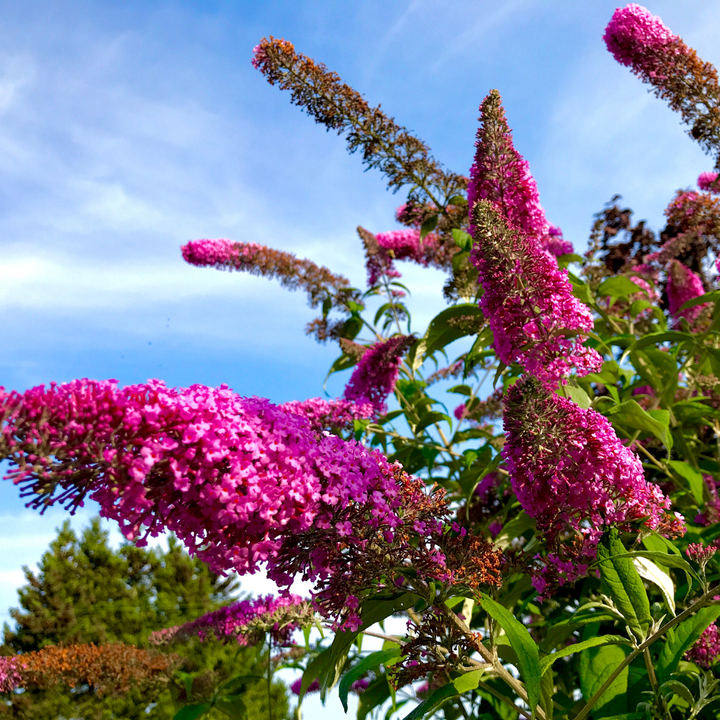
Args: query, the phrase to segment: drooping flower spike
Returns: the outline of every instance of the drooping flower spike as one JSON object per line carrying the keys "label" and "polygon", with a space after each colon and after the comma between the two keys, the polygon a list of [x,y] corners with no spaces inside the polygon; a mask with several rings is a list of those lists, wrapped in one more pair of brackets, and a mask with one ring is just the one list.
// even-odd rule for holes
{"label": "drooping flower spike", "polygon": [[634,74],[653,87],[657,96],[667,101],[672,109],[681,113],[684,122],[690,126],[689,134],[709,153],[717,153],[716,170],[720,168],[720,90],[717,70],[711,63],[702,61],[694,50],[688,46],[659,19],[642,6],[632,3],[625,7],[616,9],[607,27],[603,38],[608,49],[619,63],[630,68]]}
{"label": "drooping flower spike", "polygon": [[296,595],[276,596],[268,595],[249,600],[241,600],[213,611],[185,624],[151,633],[149,640],[154,646],[182,642],[192,637],[199,637],[202,641],[209,634],[222,641],[230,641],[244,646],[258,644],[266,633],[270,633],[276,646],[290,643],[292,632],[304,625],[312,625],[314,618],[314,614],[308,601]]}
{"label": "drooping flower spike", "polygon": [[[101,504],[101,515],[116,520],[128,538],[174,531],[191,551],[218,571],[254,572],[260,563],[273,559],[285,537],[310,529],[322,509],[353,498],[365,501],[377,490],[383,495],[395,485],[392,466],[376,451],[369,451],[356,442],[314,431],[306,418],[280,409],[262,398],[241,398],[225,386],[215,390],[198,384],[186,389],[167,388],[160,380],[119,389],[114,381],[79,380],[63,385],[40,386],[23,393],[0,393],[0,455],[18,467],[9,476],[24,487],[33,507],[44,508],[58,501],[73,511],[89,496]],[[393,511],[383,499],[377,509],[377,522],[387,522]]]}

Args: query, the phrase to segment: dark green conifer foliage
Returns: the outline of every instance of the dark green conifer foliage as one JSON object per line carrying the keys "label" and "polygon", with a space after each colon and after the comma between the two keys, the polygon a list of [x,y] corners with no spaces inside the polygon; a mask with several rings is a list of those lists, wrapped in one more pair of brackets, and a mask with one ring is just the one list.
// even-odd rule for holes
{"label": "dark green conifer foliage", "polygon": [[[18,591],[20,607],[9,611],[15,626],[4,626],[4,642],[0,654],[10,655],[39,649],[48,645],[121,642],[147,648],[150,632],[185,622],[233,600],[238,581],[213,575],[204,563],[190,557],[174,537],[170,537],[168,550],[140,548],[127,543],[113,550],[99,519],[94,519],[78,539],[67,520],[42,557],[37,574],[24,567],[27,584]],[[82,718],[86,720],[169,720],[177,712],[172,696],[187,700],[185,684],[178,680],[156,697],[149,697],[137,688],[121,696],[99,696],[89,687],[71,689],[60,685],[50,690],[4,696],[5,702],[0,701],[0,716],[29,720],[59,720],[63,718]],[[190,702],[206,700],[218,685],[233,676],[266,673],[267,653],[261,648],[228,647],[208,639],[170,648],[185,659],[181,670],[193,678]],[[261,682],[249,687],[245,699],[248,717],[258,720],[268,718],[267,685]],[[284,686],[274,682],[272,689],[273,720],[281,720],[288,715],[288,702]],[[205,718],[228,717],[214,711]]]}

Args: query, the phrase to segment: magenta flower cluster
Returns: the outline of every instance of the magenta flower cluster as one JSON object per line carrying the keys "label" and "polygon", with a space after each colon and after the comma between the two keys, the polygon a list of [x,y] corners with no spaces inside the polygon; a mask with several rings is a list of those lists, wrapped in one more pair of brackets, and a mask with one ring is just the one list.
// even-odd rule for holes
{"label": "magenta flower cluster", "polygon": [[377,523],[391,523],[395,513],[384,499],[395,485],[394,469],[379,452],[366,450],[361,444],[313,431],[305,418],[281,410],[262,398],[241,398],[224,385],[217,390],[198,385],[185,389],[169,389],[159,380],[120,389],[114,381],[77,380],[67,384],[36,387],[23,393],[0,394],[0,455],[19,467],[8,475],[27,487],[25,495],[36,495],[32,504],[40,508],[59,501],[74,509],[88,496],[100,503],[102,515],[117,521],[127,538],[171,530],[194,552],[218,572],[234,569],[243,574],[255,571],[260,563],[273,560],[284,539],[305,531],[338,504],[369,503],[376,509]]}
{"label": "magenta flower cluster", "polygon": [[605,529],[643,518],[649,528],[657,529],[671,504],[658,486],[645,480],[642,464],[635,454],[619,440],[608,420],[591,408],[586,409],[550,391],[534,378],[526,376],[506,392],[504,427],[507,439],[501,454],[507,463],[513,489],[523,509],[537,520],[538,529],[551,542],[568,528],[578,532],[584,539],[584,555],[593,556],[598,542]]}
{"label": "magenta flower cluster", "polygon": [[470,170],[468,189],[468,202],[472,217],[472,209],[478,200],[489,200],[498,206],[504,217],[526,233],[539,238],[547,236],[550,228],[540,201],[536,182],[530,171],[529,164],[514,147],[511,130],[508,126],[498,91],[492,91],[480,105],[480,127],[477,133],[475,158]]}
{"label": "magenta flower cluster", "polygon": [[705,290],[702,281],[698,275],[677,260],[673,259],[667,264],[667,279],[666,291],[668,299],[668,310],[678,325],[680,318],[685,318],[691,326],[698,316],[707,305],[699,305],[681,310],[684,303],[705,294]]}
{"label": "magenta flower cluster", "polygon": [[618,63],[631,68],[636,75],[647,75],[655,78],[657,64],[653,57],[653,53],[662,52],[678,38],[667,28],[659,17],[652,15],[645,7],[632,3],[623,8],[617,8],[607,27],[603,38],[608,49]]}
{"label": "magenta flower cluster", "polygon": [[172,642],[180,642],[195,636],[203,640],[209,633],[219,640],[225,641],[232,640],[241,645],[253,644],[261,638],[262,632],[269,632],[275,644],[284,645],[290,642],[292,633],[300,627],[294,615],[302,615],[309,605],[308,601],[296,595],[279,596],[267,595],[250,600],[242,600],[206,614],[195,620],[182,625],[152,633],[148,639],[152,644],[163,645]]}
{"label": "magenta flower cluster", "polygon": [[23,685],[23,678],[20,672],[21,665],[17,656],[0,656],[0,693],[8,693]]}
{"label": "magenta flower cluster", "polygon": [[543,248],[549,252],[555,257],[559,257],[566,254],[571,254],[575,251],[571,242],[563,238],[562,230],[558,227],[550,225],[548,234],[543,241]]}
{"label": "magenta flower cluster", "polygon": [[369,419],[376,413],[371,402],[359,403],[340,398],[329,400],[321,398],[311,398],[304,401],[290,401],[277,406],[283,411],[305,418],[313,430],[338,430],[353,426],[354,419]]}
{"label": "magenta flower cluster", "polygon": [[369,403],[376,414],[381,414],[387,411],[386,400],[394,390],[399,373],[401,358],[414,341],[414,337],[399,335],[375,343],[362,355],[347,384],[344,393],[344,399],[355,402],[359,407]]}
{"label": "magenta flower cluster", "polygon": [[720,630],[716,624],[710,624],[703,632],[698,640],[693,646],[685,655],[685,659],[694,662],[702,668],[709,669],[720,656]]}
{"label": "magenta flower cluster", "polygon": [[439,241],[435,234],[429,234],[421,240],[419,229],[410,228],[378,233],[375,237],[379,247],[377,253],[369,256],[367,260],[368,282],[369,287],[375,285],[382,275],[392,278],[399,278],[402,274],[394,267],[394,260],[409,260],[426,267],[431,264],[437,253]]}
{"label": "magenta flower cluster", "polygon": [[[226,239],[203,239],[190,242],[182,247],[182,254],[185,261],[192,265],[199,266],[208,266],[222,268],[232,261],[238,252],[237,243]],[[259,249],[264,247],[255,243],[248,243],[248,250]]]}
{"label": "magenta flower cluster", "polygon": [[566,270],[560,270],[552,257],[542,249],[538,240],[505,220],[497,208],[483,200],[475,205],[475,243],[471,258],[478,270],[478,277],[485,291],[479,303],[494,333],[494,347],[500,359],[507,364],[518,362],[530,373],[553,385],[570,374],[574,368],[580,376],[600,369],[603,360],[595,350],[584,346],[584,334],[592,330],[594,323],[590,310],[574,297]]}
{"label": "magenta flower cluster", "polygon": [[704,172],[699,175],[697,182],[698,187],[702,190],[717,194],[720,194],[720,181],[718,181],[718,173],[712,172]]}

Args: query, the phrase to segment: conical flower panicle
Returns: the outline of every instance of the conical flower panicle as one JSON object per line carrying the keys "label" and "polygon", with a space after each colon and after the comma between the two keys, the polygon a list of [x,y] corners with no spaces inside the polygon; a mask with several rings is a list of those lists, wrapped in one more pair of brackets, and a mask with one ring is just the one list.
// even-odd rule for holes
{"label": "conical flower panicle", "polygon": [[683,303],[701,296],[706,292],[702,280],[691,270],[677,260],[671,260],[668,264],[667,271],[668,279],[666,289],[668,300],[668,308],[670,315],[675,319],[675,324],[679,324],[681,318],[685,318],[691,326],[695,322],[707,304],[699,305],[682,310]]}
{"label": "conical flower panicle", "polygon": [[553,385],[560,379],[568,376],[574,368],[579,376],[599,369],[603,360],[595,350],[583,346],[583,334],[593,330],[593,319],[589,309],[574,297],[566,270],[559,269],[554,259],[538,245],[537,240],[508,221],[497,206],[486,200],[479,200],[473,210],[475,237],[472,260],[478,269],[478,278],[484,290],[480,305],[494,333],[494,347],[500,359],[507,364],[518,362],[530,373]]}
{"label": "conical flower panicle", "polygon": [[647,526],[654,529],[660,527],[671,505],[658,486],[646,481],[640,460],[616,435],[608,420],[594,410],[581,408],[570,400],[556,395],[533,376],[525,376],[505,393],[504,425],[506,440],[502,453],[507,463],[513,489],[523,509],[537,521],[537,526],[551,547],[566,531],[576,531],[584,538],[583,554],[592,557],[599,540],[605,530],[635,520],[644,519]]}
{"label": "conical flower panicle", "polygon": [[506,219],[529,235],[541,238],[548,235],[550,227],[540,204],[536,182],[530,171],[528,162],[514,148],[511,131],[507,123],[499,92],[493,89],[483,101],[480,107],[480,126],[477,132],[475,160],[470,170],[470,180],[468,186],[468,200],[470,211],[478,200],[489,200],[497,206]]}
{"label": "conical flower panicle", "polygon": [[321,398],[310,398],[303,401],[290,401],[277,406],[283,411],[305,418],[313,430],[341,430],[352,426],[355,419],[369,419],[376,413],[372,404],[368,402],[360,404],[340,398],[328,400]]}
{"label": "conical flower panicle", "polygon": [[389,278],[398,278],[402,276],[394,264],[394,260],[410,260],[424,267],[430,266],[447,269],[451,265],[453,252],[457,248],[449,248],[441,242],[437,235],[430,233],[421,240],[419,228],[411,228],[379,233],[375,235],[361,227],[357,228],[364,245],[366,256],[366,267],[368,274],[368,286],[373,287],[383,275]]}
{"label": "conical flower panicle", "polygon": [[354,402],[358,405],[370,404],[373,408],[375,413],[380,414],[386,411],[386,399],[393,392],[399,373],[401,358],[416,339],[412,336],[398,335],[375,343],[364,353],[354,370],[344,392],[344,398]]}

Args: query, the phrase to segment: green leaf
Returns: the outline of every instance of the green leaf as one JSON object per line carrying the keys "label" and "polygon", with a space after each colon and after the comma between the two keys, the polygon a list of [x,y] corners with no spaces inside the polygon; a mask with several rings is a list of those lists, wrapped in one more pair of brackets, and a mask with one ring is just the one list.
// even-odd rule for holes
{"label": "green leaf", "polygon": [[581,263],[585,260],[583,257],[577,254],[573,253],[568,253],[558,256],[557,259],[558,265],[561,267],[566,267],[572,263]]}
{"label": "green leaf", "polygon": [[669,411],[655,411],[651,414],[647,412],[634,400],[628,400],[617,406],[612,407],[607,411],[606,415],[613,425],[619,425],[622,429],[631,428],[650,433],[662,442],[668,450],[672,449],[672,436],[669,430]]}
{"label": "green leaf", "polygon": [[485,673],[485,669],[480,668],[463,674],[456,678],[452,682],[453,686],[457,689],[458,693],[461,694],[468,692],[477,688],[482,677]]}
{"label": "green leaf", "polygon": [[567,397],[580,407],[586,409],[591,406],[591,400],[585,391],[580,387],[568,384],[563,391]]}
{"label": "green leaf", "polygon": [[451,682],[434,691],[432,695],[423,701],[418,705],[407,715],[402,720],[420,720],[433,713],[445,702],[449,699],[459,694],[457,689]]}
{"label": "green leaf", "polygon": [[702,608],[694,615],[688,618],[674,628],[669,630],[658,661],[657,670],[658,679],[660,683],[667,681],[675,670],[686,651],[698,640],[703,631],[720,617],[720,604]]}
{"label": "green leaf", "polygon": [[[359,610],[362,624],[358,631],[338,631],[335,635],[332,645],[318,657],[328,653],[328,657],[318,672],[309,679],[308,685],[316,678],[318,678],[322,689],[326,690],[332,687],[337,682],[350,646],[361,632],[368,629],[372,625],[383,620],[389,616],[412,607],[420,598],[416,593],[403,593],[387,599],[372,599],[363,603]],[[315,661],[309,665],[303,677],[303,685],[305,685],[305,677]]]}
{"label": "green leaf", "polygon": [[687,573],[700,582],[699,577],[692,567],[682,556],[661,552],[645,550],[618,553],[615,557],[622,559],[630,559],[642,557],[667,566],[679,569]]}
{"label": "green leaf", "polygon": [[675,356],[654,347],[649,347],[643,350],[634,350],[630,353],[631,361],[645,382],[649,383],[654,389],[665,405],[672,404],[674,399],[678,383],[678,370]]}
{"label": "green leaf", "polygon": [[[599,647],[586,649],[581,653],[579,667],[580,683],[585,701],[589,701],[609,677],[625,659],[626,654],[620,645],[606,645]],[[593,709],[593,715],[604,709],[606,710],[599,717],[605,717],[610,713],[621,714],[627,710],[626,692],[627,694],[629,668],[625,667],[598,700]]]}
{"label": "green leaf", "polygon": [[484,673],[484,669],[479,669],[464,674],[436,690],[433,694],[418,705],[407,715],[402,720],[420,720],[433,713],[445,702],[451,698],[476,689]]}
{"label": "green leaf", "polygon": [[300,707],[310,684],[320,676],[330,664],[332,660],[332,646],[324,650],[309,663],[303,674],[300,691],[298,694],[298,707]]}
{"label": "green leaf", "polygon": [[368,714],[377,707],[381,705],[391,696],[391,691],[385,674],[378,678],[360,695],[357,714],[357,720],[365,720]]}
{"label": "green leaf", "polygon": [[473,240],[472,236],[466,232],[455,227],[452,231],[452,235],[456,245],[463,251],[468,251],[471,249]]}
{"label": "green leaf", "polygon": [[541,670],[543,674],[550,668],[557,659],[579,652],[591,647],[615,644],[620,644],[631,645],[626,637],[617,635],[604,635],[590,638],[586,640],[572,644],[542,658],[541,659]]}
{"label": "green leaf", "polygon": [[353,683],[367,673],[367,671],[391,659],[401,655],[401,648],[398,646],[375,652],[364,658],[347,672],[343,676],[339,684],[339,696],[346,713],[348,710],[347,699],[350,688]]}
{"label": "green leaf", "polygon": [[568,277],[573,287],[573,295],[578,299],[591,306],[595,306],[595,301],[591,293],[590,286],[572,273],[568,271]]}
{"label": "green leaf", "polygon": [[481,594],[481,606],[504,630],[518,658],[519,669],[526,686],[530,710],[534,713],[540,697],[540,682],[542,675],[538,647],[525,626],[516,619],[507,609],[484,594]]}
{"label": "green leaf", "polygon": [[541,681],[541,688],[540,705],[545,713],[546,720],[553,720],[554,712],[554,702],[553,698],[555,689],[554,676],[552,668],[549,668],[543,675]]}
{"label": "green leaf", "polygon": [[687,333],[676,331],[668,331],[664,332],[647,334],[641,337],[632,345],[631,350],[639,350],[649,346],[665,342],[670,342],[674,344],[689,340],[694,342],[694,337],[691,333]]}
{"label": "green leaf", "polygon": [[647,558],[641,557],[637,557],[632,560],[636,569],[642,578],[656,585],[660,590],[665,600],[665,604],[674,616],[676,613],[675,596],[675,588],[669,573]]}
{"label": "green leaf", "polygon": [[613,600],[631,631],[641,640],[645,639],[648,628],[652,620],[648,598],[642,580],[630,558],[624,556],[626,551],[618,536],[617,530],[613,529],[603,539],[597,548],[598,566],[608,594]]}
{"label": "green leaf", "polygon": [[687,309],[699,305],[720,300],[720,291],[715,290],[693,299],[687,301],[681,306],[680,310]]}
{"label": "green leaf", "polygon": [[653,307],[652,303],[647,300],[639,299],[632,302],[630,309],[630,316],[635,319],[642,311],[648,308]]}
{"label": "green leaf", "polygon": [[465,196],[459,195],[455,195],[448,200],[446,204],[457,206],[464,206],[468,205],[468,201]]}
{"label": "green leaf", "polygon": [[414,426],[414,430],[418,433],[432,425],[439,422],[447,422],[450,427],[452,427],[452,421],[446,414],[435,411],[430,411],[421,417],[418,423]]}
{"label": "green leaf", "polygon": [[457,325],[452,325],[449,321],[457,318],[466,317],[482,318],[483,314],[476,303],[464,303],[445,309],[432,319],[423,338],[418,342],[413,365],[415,369],[420,367],[425,357],[444,348],[452,342],[471,333]]}
{"label": "green leaf", "polygon": [[430,233],[435,229],[438,223],[438,216],[437,214],[430,217],[424,221],[421,227],[420,234],[420,240],[422,240]]}
{"label": "green leaf", "polygon": [[704,483],[702,474],[687,463],[683,461],[670,460],[666,462],[680,477],[686,480],[693,497],[698,505],[702,507],[703,499],[703,495]]}
{"label": "green leaf", "polygon": [[222,712],[232,720],[247,720],[247,709],[241,695],[222,697],[216,701],[214,706]]}
{"label": "green leaf", "polygon": [[601,283],[597,290],[597,294],[601,297],[608,296],[614,299],[622,297],[626,297],[644,291],[640,287],[633,282],[630,278],[621,275],[609,278]]}
{"label": "green leaf", "polygon": [[174,715],[173,720],[194,720],[200,717],[208,711],[212,706],[208,703],[197,704],[187,705]]}

